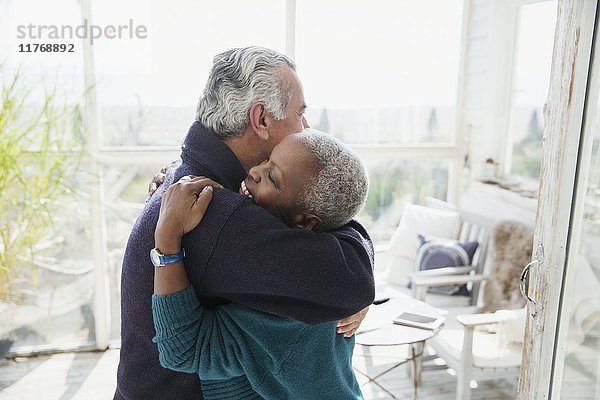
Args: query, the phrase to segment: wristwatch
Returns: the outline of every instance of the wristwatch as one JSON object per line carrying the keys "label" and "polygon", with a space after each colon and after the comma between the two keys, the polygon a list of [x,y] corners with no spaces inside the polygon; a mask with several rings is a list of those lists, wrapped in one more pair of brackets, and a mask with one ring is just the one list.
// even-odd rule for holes
{"label": "wristwatch", "polygon": [[158,267],[162,267],[174,264],[184,259],[185,253],[184,248],[180,252],[173,255],[165,255],[160,252],[156,247],[150,251],[150,257],[152,262],[154,266]]}

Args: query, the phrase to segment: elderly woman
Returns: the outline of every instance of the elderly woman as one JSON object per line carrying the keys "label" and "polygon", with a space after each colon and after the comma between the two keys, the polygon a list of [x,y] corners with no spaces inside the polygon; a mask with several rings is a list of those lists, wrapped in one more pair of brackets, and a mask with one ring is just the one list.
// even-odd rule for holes
{"label": "elderly woman", "polygon": [[[205,399],[361,399],[362,395],[351,365],[355,337],[347,338],[335,333],[335,322],[312,326],[293,320],[260,312],[237,304],[222,305],[213,310],[202,308],[188,279],[182,262],[163,268],[157,266],[155,274],[155,294],[153,298],[153,312],[161,364],[168,369],[199,374]],[[275,147],[269,159],[251,169],[240,187],[240,194],[263,207],[290,227],[320,232],[334,229],[348,222],[363,207],[368,189],[368,178],[364,167],[356,155],[335,138],[312,129],[289,136]],[[182,236],[201,221],[212,197],[212,188],[221,186],[207,179],[190,177],[170,187],[163,197],[159,219],[155,233],[156,247],[166,254],[180,252]],[[348,271],[339,271],[340,276]]]}

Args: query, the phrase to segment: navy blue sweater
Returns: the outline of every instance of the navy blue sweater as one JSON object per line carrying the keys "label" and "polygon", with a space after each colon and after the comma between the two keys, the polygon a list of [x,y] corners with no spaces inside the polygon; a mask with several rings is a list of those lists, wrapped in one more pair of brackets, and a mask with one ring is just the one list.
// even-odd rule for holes
{"label": "navy blue sweater", "polygon": [[201,224],[183,238],[183,246],[186,250],[185,266],[190,281],[203,305],[209,307],[232,301],[257,310],[294,319],[311,325],[342,319],[357,312],[370,304],[374,296],[372,243],[363,227],[354,220],[335,232],[321,233],[290,228],[246,197],[235,193],[247,174],[233,152],[220,140],[211,134],[196,121],[191,127],[182,146],[182,163],[169,170],[164,182],[146,205],[131,232],[123,262],[121,286],[121,350],[115,399],[200,399],[201,388],[198,376],[176,372],[160,367],[157,346],[151,341],[155,333],[152,312],[152,303],[154,268],[149,260],[149,252],[154,246],[154,232],[159,213],[162,195],[170,185],[184,175],[207,176],[233,191],[217,190]]}

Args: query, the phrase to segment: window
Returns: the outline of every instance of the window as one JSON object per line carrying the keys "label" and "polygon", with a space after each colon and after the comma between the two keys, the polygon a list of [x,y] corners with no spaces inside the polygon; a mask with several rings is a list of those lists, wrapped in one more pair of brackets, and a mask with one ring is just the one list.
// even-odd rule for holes
{"label": "window", "polygon": [[544,122],[543,107],[548,92],[557,8],[556,1],[545,1],[537,3],[522,5],[519,9],[519,17],[513,71],[513,84],[509,123],[508,144],[505,172],[524,183],[536,186],[539,179],[542,150],[542,138]]}
{"label": "window", "polygon": [[[399,221],[404,202],[423,203],[427,195],[447,200],[449,180],[456,179],[449,174],[451,161],[458,159],[455,136],[456,112],[463,2],[455,0],[400,1],[378,0],[373,2],[349,1],[342,6],[335,0],[305,0],[297,3],[296,20],[296,60],[309,108],[306,113],[311,126],[330,133],[355,147],[361,154],[369,171],[371,186],[367,205],[360,217],[375,241],[388,241]],[[431,161],[434,152],[441,143],[449,150],[438,163]],[[414,157],[414,145],[424,151],[414,160],[405,160]],[[383,148],[393,148],[386,160],[381,159]]]}
{"label": "window", "polygon": [[[50,4],[29,0],[2,4],[0,25],[6,32],[0,48],[0,74],[3,85],[2,126],[0,130],[0,157],[2,161],[0,179],[0,265],[0,338],[13,341],[12,351],[25,352],[41,348],[94,346],[96,340],[94,307],[95,285],[94,263],[92,258],[93,238],[91,234],[91,187],[88,174],[89,166],[82,152],[86,137],[81,125],[84,95],[83,60],[80,53],[20,53],[18,45],[29,41],[16,40],[17,26],[27,29],[30,23],[51,20],[53,25],[80,25],[80,10],[76,0],[58,0]],[[12,89],[7,84],[16,82]],[[17,106],[23,100],[23,108]],[[29,133],[21,136],[30,127]]]}
{"label": "window", "polygon": [[[92,11],[95,23],[102,25],[126,22],[132,17],[135,23],[148,26],[148,37],[143,40],[99,41],[94,46],[99,109],[102,120],[102,143],[106,146],[171,146],[177,150],[194,118],[196,105],[212,63],[213,56],[229,48],[260,45],[284,52],[285,24],[285,2],[277,0],[200,2],[191,0],[178,0],[167,2],[130,1],[125,4],[117,0],[94,2]],[[266,14],[270,23],[258,23]]]}
{"label": "window", "polygon": [[341,6],[337,1],[307,1],[297,2],[296,59],[310,109],[311,122],[315,127],[324,129],[349,143],[409,143],[454,142],[454,137],[462,9],[462,1],[398,1],[380,0],[372,2],[350,1]]}
{"label": "window", "polygon": [[[230,47],[261,45],[284,52],[291,40],[309,108],[307,115],[312,126],[329,132],[354,146],[370,172],[371,189],[367,204],[360,216],[376,241],[389,240],[406,202],[422,203],[427,195],[447,199],[456,184],[461,156],[455,138],[455,119],[463,2],[459,0],[379,0],[369,3],[353,0],[342,5],[334,0],[287,2],[287,6],[295,4],[294,13],[286,13],[286,2],[278,0],[201,2],[190,0],[176,0],[172,2],[61,0],[45,7],[31,0],[10,3],[8,19],[13,33],[17,25],[39,20],[57,24],[81,25],[84,18],[99,26],[129,24],[147,26],[146,39],[101,39],[83,49],[77,39],[77,51],[69,57],[46,54],[17,55],[15,40],[0,49],[7,49],[11,67],[23,64],[28,77],[44,76],[48,83],[73,94],[83,123],[91,124],[97,114],[98,129],[91,131],[81,169],[86,172],[72,177],[86,200],[81,207],[63,207],[68,212],[59,228],[69,231],[54,257],[61,257],[61,269],[72,268],[68,277],[56,271],[38,273],[39,290],[28,302],[46,301],[45,316],[19,322],[30,335],[16,338],[14,351],[28,346],[75,347],[96,342],[100,348],[120,339],[120,279],[122,259],[129,232],[143,205],[147,183],[160,167],[178,157],[180,144],[194,118],[195,108],[214,55]],[[18,326],[8,324],[1,320],[0,329]],[[295,23],[295,35],[285,37]],[[84,62],[83,52],[94,55]],[[268,18],[269,24],[253,23]],[[44,326],[39,335],[33,327]],[[86,88],[86,80],[94,84]]]}
{"label": "window", "polygon": [[448,188],[448,177],[450,169],[450,161],[442,159],[404,160],[400,159],[383,161],[379,161],[373,157],[365,160],[365,165],[369,172],[370,182],[369,194],[365,205],[357,219],[367,227],[372,239],[376,242],[385,242],[391,238],[401,217],[404,204],[425,204],[426,197],[432,197],[446,200]]}

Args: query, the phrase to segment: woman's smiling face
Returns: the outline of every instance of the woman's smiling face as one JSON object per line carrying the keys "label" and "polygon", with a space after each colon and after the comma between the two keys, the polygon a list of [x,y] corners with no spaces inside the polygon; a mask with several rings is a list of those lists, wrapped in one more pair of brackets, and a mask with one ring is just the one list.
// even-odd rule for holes
{"label": "woman's smiling face", "polygon": [[304,211],[297,208],[297,199],[310,178],[318,171],[314,160],[302,142],[294,134],[285,138],[275,147],[267,160],[249,170],[248,177],[242,182],[241,193],[252,197],[254,201],[289,226],[294,227],[296,216]]}

